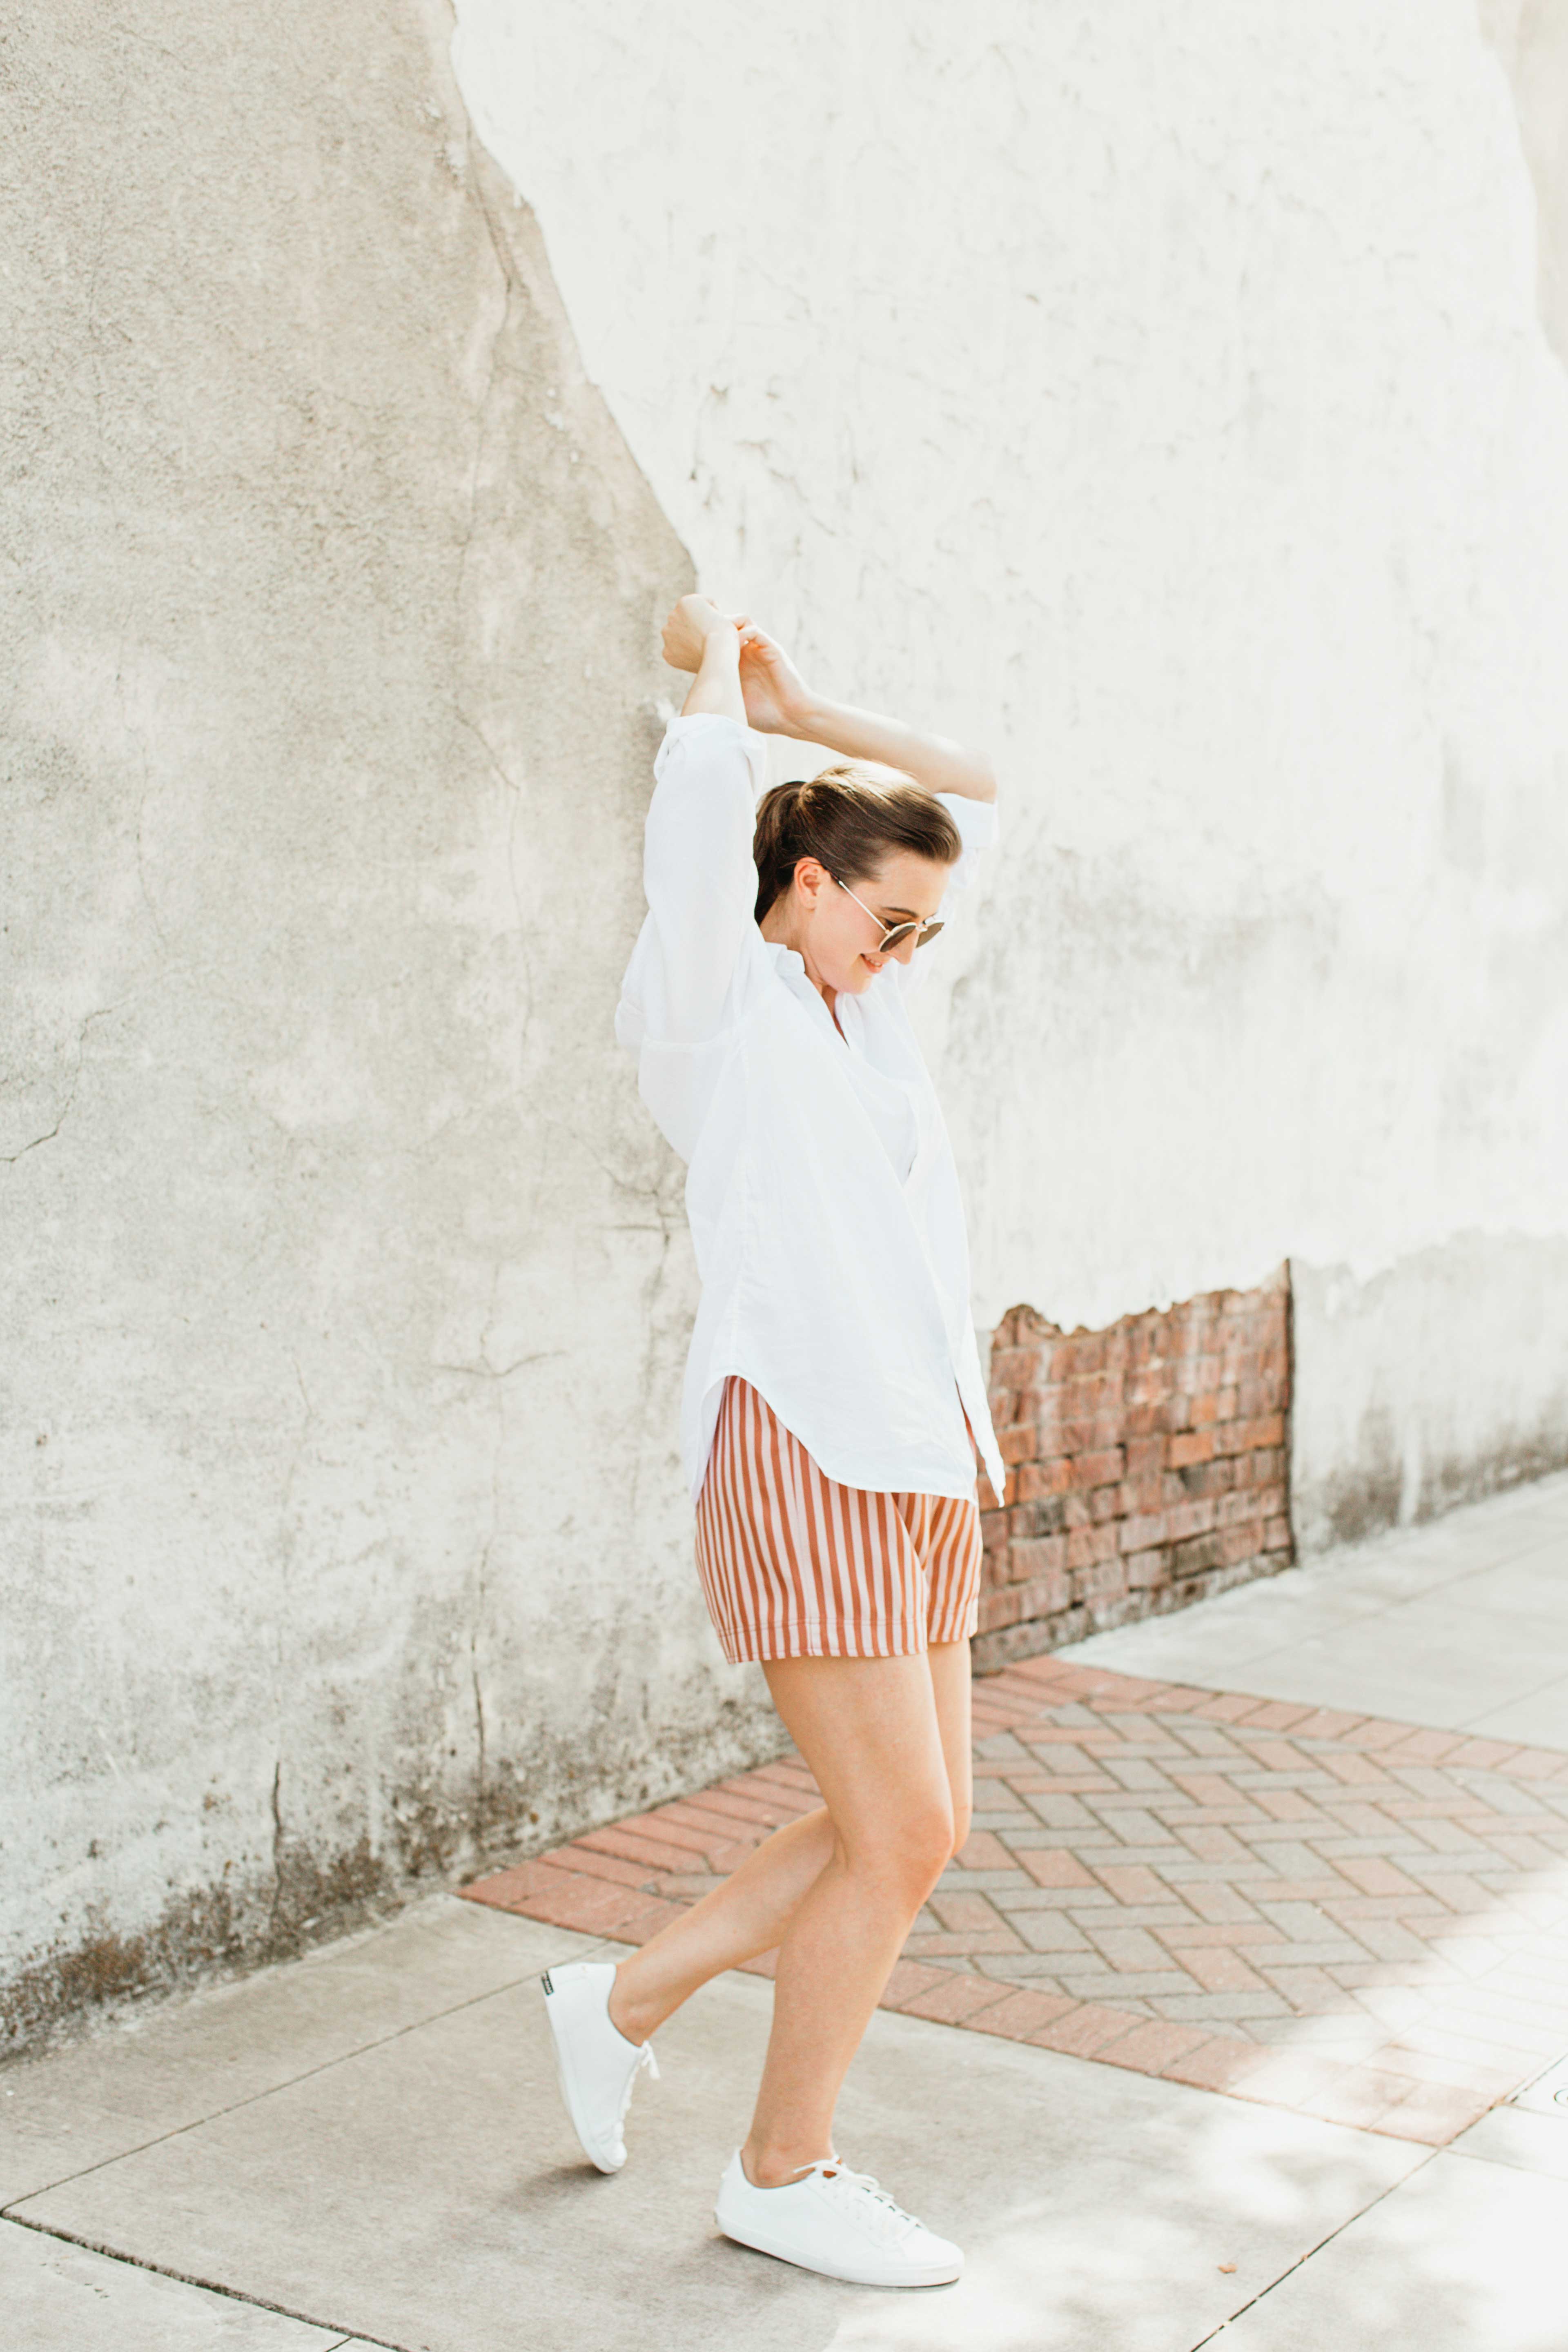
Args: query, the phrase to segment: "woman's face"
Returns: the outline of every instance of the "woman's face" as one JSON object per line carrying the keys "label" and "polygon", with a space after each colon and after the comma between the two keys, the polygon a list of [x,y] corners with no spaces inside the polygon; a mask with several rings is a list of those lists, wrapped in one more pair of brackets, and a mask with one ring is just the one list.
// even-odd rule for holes
{"label": "woman's face", "polygon": [[[877,951],[883,925],[934,916],[946,888],[952,867],[910,851],[895,851],[868,877],[846,877],[847,888],[839,886],[814,858],[797,865],[792,893],[763,924],[764,932],[800,951],[809,975],[818,987],[850,994],[859,994],[889,960],[908,963],[918,949],[912,932],[887,954]],[[781,913],[785,919],[775,927],[773,918]]]}

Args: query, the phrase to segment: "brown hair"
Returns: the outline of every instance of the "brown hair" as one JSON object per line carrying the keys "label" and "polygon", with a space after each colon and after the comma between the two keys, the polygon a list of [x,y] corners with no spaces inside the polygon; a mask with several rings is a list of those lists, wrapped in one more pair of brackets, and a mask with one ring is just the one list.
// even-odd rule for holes
{"label": "brown hair", "polygon": [[778,898],[792,887],[796,862],[809,856],[846,883],[868,877],[889,853],[905,849],[939,863],[952,864],[963,847],[956,824],[940,801],[899,770],[854,761],[825,769],[810,781],[793,781],[769,789],[757,806],[752,852],[759,879],[754,918],[759,924]]}

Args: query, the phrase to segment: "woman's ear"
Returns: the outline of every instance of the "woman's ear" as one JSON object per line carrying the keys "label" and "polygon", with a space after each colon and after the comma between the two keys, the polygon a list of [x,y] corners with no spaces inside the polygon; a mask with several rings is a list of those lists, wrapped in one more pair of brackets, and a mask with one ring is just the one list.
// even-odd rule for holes
{"label": "woman's ear", "polygon": [[831,886],[831,879],[826,868],[813,856],[797,860],[795,870],[795,881],[796,891],[804,899],[808,908],[814,908],[824,888]]}

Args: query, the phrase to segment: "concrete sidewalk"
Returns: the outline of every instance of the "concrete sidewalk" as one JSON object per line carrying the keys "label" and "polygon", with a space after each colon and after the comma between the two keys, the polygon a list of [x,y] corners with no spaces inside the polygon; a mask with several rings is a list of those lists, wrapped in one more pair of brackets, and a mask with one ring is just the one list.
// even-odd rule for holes
{"label": "concrete sidewalk", "polygon": [[[1373,2344],[1433,2352],[1563,2352],[1568,2321],[1558,2250],[1568,2232],[1568,2105],[1528,2086],[1439,2146],[988,2032],[880,2011],[851,2074],[837,2135],[846,2155],[968,2252],[957,2286],[903,2295],[834,2285],[729,2245],[711,2228],[711,2194],[746,2114],[766,2034],[770,1987],[742,1973],[712,1985],[659,2034],[660,2080],[637,2090],[625,2173],[606,2180],[584,2166],[559,2109],[535,1977],[552,1961],[625,1947],[451,1895],[289,1967],[187,1997],[0,2076],[0,2300],[6,2352],[162,2352],[380,2344],[425,2352],[690,2347],[1029,2352],[1191,2352],[1220,2332],[1242,2352],[1304,2352]],[[1527,1748],[1568,1751],[1568,1478],[1544,1484],[1157,1622],[1082,1643],[1069,1661],[1174,1683],[1474,1735],[1432,1752],[1500,1759]],[[1511,1860],[1544,1950],[1560,1948],[1563,1845],[1531,1832]],[[992,1949],[905,1962],[1009,2003],[1043,1998],[987,1976],[1011,1956]],[[1544,2049],[1563,1988],[1542,1980],[1538,2001],[1516,1990],[1529,2046]],[[1245,1702],[1170,1720],[1247,1725]],[[1026,1790],[1031,1765],[992,1757]],[[1074,1735],[1106,1754],[1107,1725]]]}

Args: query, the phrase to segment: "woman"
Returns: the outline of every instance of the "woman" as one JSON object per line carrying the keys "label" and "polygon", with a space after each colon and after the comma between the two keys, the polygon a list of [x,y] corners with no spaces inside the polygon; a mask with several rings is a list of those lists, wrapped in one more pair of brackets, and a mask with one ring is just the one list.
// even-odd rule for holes
{"label": "woman", "polygon": [[[1004,1482],[970,1316],[965,1235],[951,1144],[906,1012],[945,899],[995,834],[994,782],[986,761],[952,743],[814,697],[772,638],[687,595],[665,625],[665,659],[696,678],[658,752],[645,845],[647,915],[623,983],[616,1036],[637,1055],[639,1090],[664,1134],[689,1164],[686,1194],[702,1288],[683,1393],[681,1433],[704,1594],[727,1657],[760,1662],[773,1698],[826,1802],[771,1835],[731,1877],[624,1961],[563,1966],[543,1979],[563,2090],[586,2154],[605,2172],[624,2163],[623,2118],[652,2033],[698,1987],[722,1970],[778,1948],[772,2033],[752,2128],[722,2177],[715,2218],[731,2238],[825,2274],[879,2284],[935,2284],[958,2277],[963,2257],[836,2157],[832,2122],[840,2084],[919,1908],[967,1832],[971,1808],[970,1656],[981,1569],[975,1443],[997,1493]],[[850,762],[763,793],[768,731],[830,747]]]}

